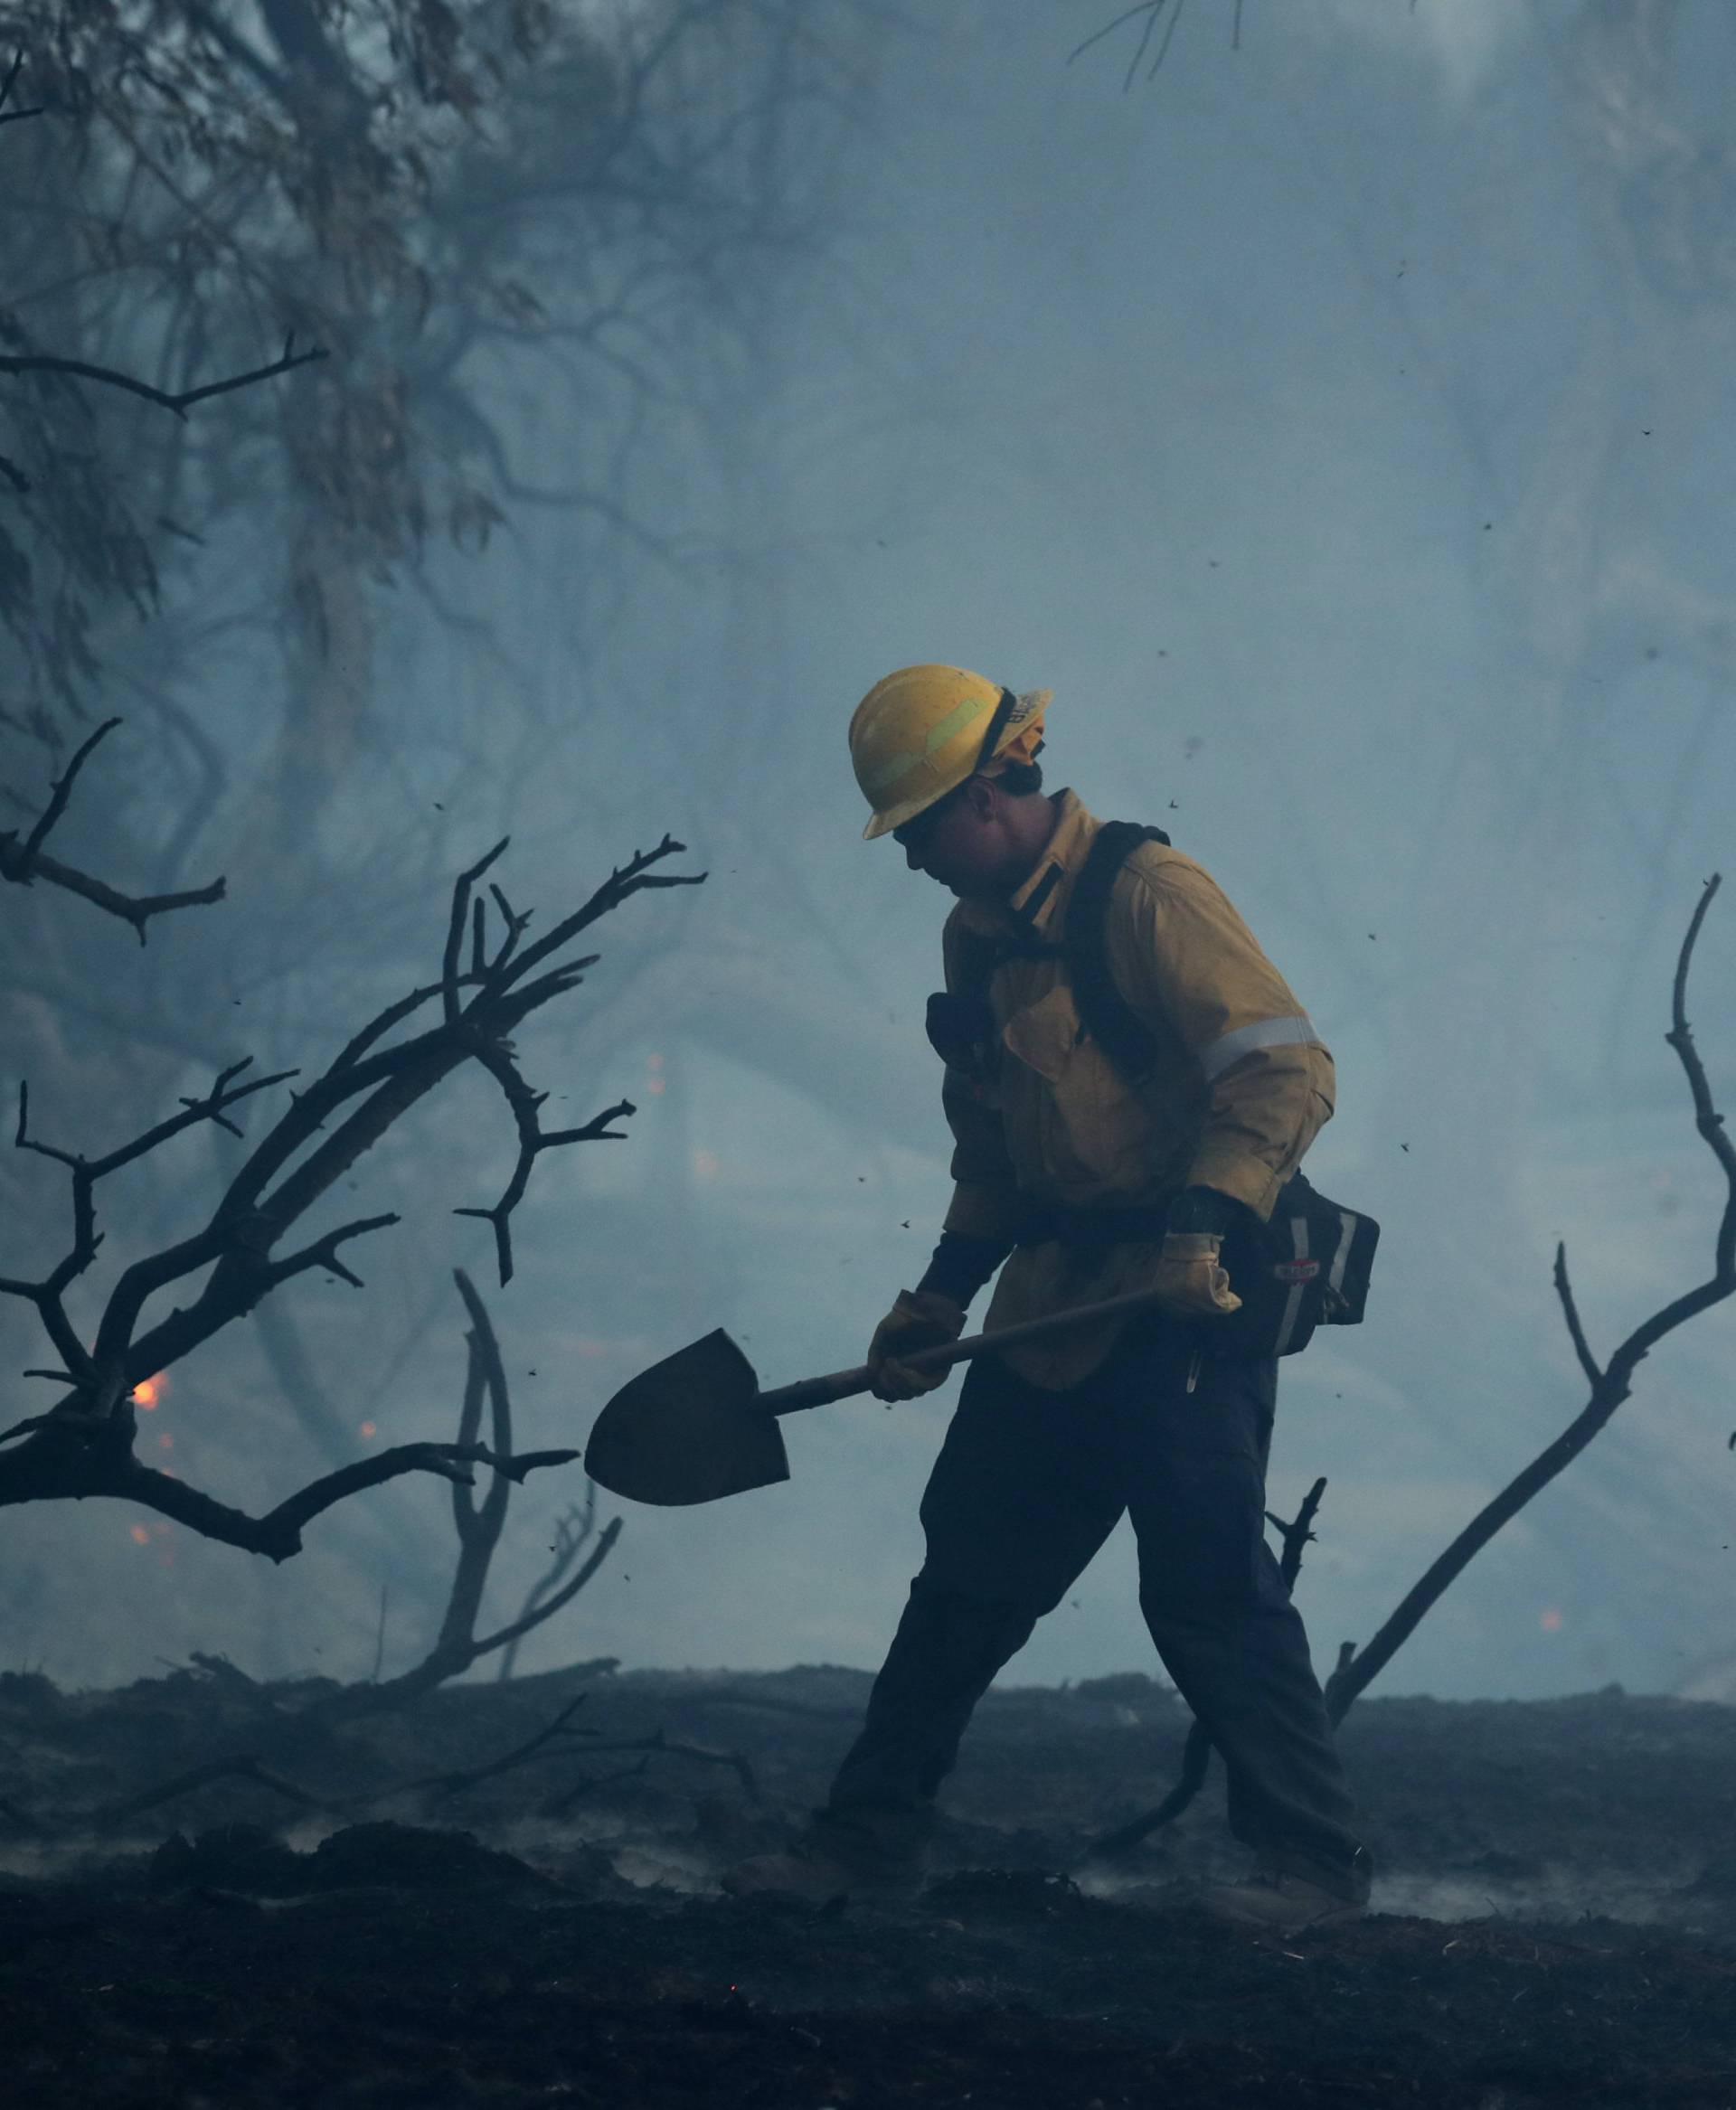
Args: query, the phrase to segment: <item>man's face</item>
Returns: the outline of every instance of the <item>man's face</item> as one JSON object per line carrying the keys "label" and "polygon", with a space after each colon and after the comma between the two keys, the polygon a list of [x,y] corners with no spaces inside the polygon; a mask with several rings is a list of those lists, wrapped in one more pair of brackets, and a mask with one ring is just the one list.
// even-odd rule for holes
{"label": "man's face", "polygon": [[972,777],[892,833],[905,852],[910,870],[922,871],[960,898],[996,899],[1007,890],[1009,850],[994,788],[985,778]]}

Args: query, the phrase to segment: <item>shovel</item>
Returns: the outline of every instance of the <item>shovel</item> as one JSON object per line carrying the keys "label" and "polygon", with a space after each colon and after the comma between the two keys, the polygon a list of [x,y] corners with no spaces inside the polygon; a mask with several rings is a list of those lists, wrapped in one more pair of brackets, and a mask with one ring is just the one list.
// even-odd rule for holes
{"label": "shovel", "polygon": [[[583,1464],[590,1477],[614,1494],[664,1507],[694,1505],[787,1480],[789,1467],[777,1418],[869,1391],[870,1377],[865,1364],[762,1393],[752,1364],[726,1331],[718,1329],[658,1362],[625,1385],[601,1410],[591,1432]],[[937,1370],[1088,1322],[1123,1317],[1156,1308],[1156,1295],[1145,1290],[920,1351],[898,1360],[914,1370]]]}

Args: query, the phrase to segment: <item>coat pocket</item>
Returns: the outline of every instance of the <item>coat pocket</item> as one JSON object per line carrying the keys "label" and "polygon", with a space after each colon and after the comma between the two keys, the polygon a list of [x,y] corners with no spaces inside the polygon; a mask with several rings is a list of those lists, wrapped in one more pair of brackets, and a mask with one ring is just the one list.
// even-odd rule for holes
{"label": "coat pocket", "polygon": [[1061,983],[1033,1003],[1011,1014],[1003,1030],[1003,1045],[1034,1080],[1036,1163],[1024,1163],[1009,1122],[1008,1137],[1022,1183],[1080,1197],[1136,1192],[1148,1182],[1153,1139],[1149,1120],[1140,1099],[1084,1031],[1071,988]]}

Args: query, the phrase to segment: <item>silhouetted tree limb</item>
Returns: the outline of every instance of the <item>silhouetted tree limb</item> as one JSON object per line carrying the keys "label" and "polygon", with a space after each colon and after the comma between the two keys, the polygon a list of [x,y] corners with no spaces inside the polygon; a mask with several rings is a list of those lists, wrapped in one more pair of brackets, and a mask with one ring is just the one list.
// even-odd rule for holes
{"label": "silhouetted tree limb", "polygon": [[530,1631],[529,1617],[562,1582],[594,1535],[596,1527],[597,1486],[594,1481],[588,1480],[584,1503],[572,1505],[557,1521],[550,1565],[525,1595],[513,1637],[503,1648],[498,1673],[500,1682],[511,1680],[515,1668],[519,1643],[524,1633]]}
{"label": "silhouetted tree limb", "polygon": [[[137,1501],[209,1536],[281,1560],[299,1550],[301,1527],[334,1502],[409,1471],[437,1471],[459,1483],[473,1462],[510,1476],[578,1455],[566,1451],[513,1457],[504,1376],[481,1305],[463,1282],[474,1323],[465,1438],[456,1445],[409,1445],[333,1472],[262,1518],[253,1518],[136,1460],[133,1388],[201,1345],[290,1278],[316,1267],[359,1287],[340,1248],[397,1220],[390,1213],[343,1222],[286,1254],[278,1249],[292,1228],[414,1104],[465,1062],[477,1060],[506,1087],[519,1132],[521,1170],[544,1149],[599,1135],[622,1106],[583,1128],[544,1134],[536,1122],[539,1099],[520,1076],[509,1034],[533,1011],[580,984],[590,959],[558,960],[571,937],[642,889],[696,883],[704,876],[657,874],[653,868],[684,848],[666,835],[653,852],[637,853],[535,947],[515,952],[524,920],[503,909],[506,935],[491,958],[479,943],[475,970],[460,976],[450,949],[440,984],[386,1007],[290,1105],[244,1157],[205,1222],[187,1237],[132,1262],[116,1280],[89,1345],[70,1319],[64,1295],[99,1252],[94,1191],[98,1182],[197,1124],[212,1120],[237,1134],[226,1113],[240,1101],[294,1073],[241,1082],[248,1060],[222,1070],[209,1093],[183,1099],[183,1110],[98,1159],[30,1136],[27,1091],[21,1088],[16,1144],[62,1163],[71,1176],[72,1236],[63,1258],[40,1280],[0,1278],[0,1292],[32,1302],[61,1361],[53,1375],[70,1389],[52,1409],[17,1423],[0,1438],[0,1504],[106,1495]],[[388,1037],[423,995],[441,994],[446,1015],[436,1026],[395,1042]],[[203,1276],[191,1301],[146,1326],[146,1307],[160,1292]],[[511,1268],[504,1226],[525,1183],[516,1175],[493,1218],[505,1276]],[[466,930],[476,866],[455,883],[450,927]],[[492,1388],[497,1443],[489,1449],[474,1443],[483,1392]],[[478,1531],[505,1508],[498,1485],[473,1520]],[[612,1546],[618,1524],[605,1535],[581,1582]],[[567,1602],[571,1589],[538,1609],[533,1625]],[[512,1639],[511,1629],[476,1646],[479,1653]]]}
{"label": "silhouetted tree limb", "polygon": [[146,940],[146,923],[150,916],[186,906],[212,904],[224,898],[225,881],[222,877],[203,888],[146,897],[127,896],[103,881],[47,856],[42,847],[64,812],[80,772],[94,749],[122,721],[118,716],[100,724],[74,752],[62,774],[52,783],[50,801],[21,843],[17,831],[0,831],[0,879],[26,886],[37,879],[75,893],[133,925],[142,946]]}
{"label": "silhouetted tree limb", "polygon": [[246,372],[178,391],[166,391],[117,369],[55,354],[0,354],[0,374],[50,373],[95,381],[135,395],[182,417],[198,402],[276,378],[327,357],[326,350],[316,347],[297,352],[292,332],[286,338],[284,351],[277,360]]}
{"label": "silhouetted tree limb", "polygon": [[1666,1335],[1736,1292],[1736,1153],[1715,1106],[1686,1014],[1686,987],[1694,946],[1722,877],[1714,875],[1703,888],[1680,948],[1673,985],[1671,1029],[1665,1038],[1680,1060],[1688,1082],[1697,1130],[1726,1176],[1726,1199],[1714,1244],[1713,1270],[1708,1279],[1668,1303],[1633,1331],[1600,1371],[1582,1328],[1569,1281],[1563,1248],[1557,1247],[1555,1282],[1575,1352],[1591,1386],[1588,1402],[1569,1427],[1480,1511],[1426,1571],[1362,1652],[1345,1643],[1326,1691],[1330,1714],[1338,1722],[1477,1552],[1585,1448],[1630,1395],[1634,1373],[1642,1359]]}

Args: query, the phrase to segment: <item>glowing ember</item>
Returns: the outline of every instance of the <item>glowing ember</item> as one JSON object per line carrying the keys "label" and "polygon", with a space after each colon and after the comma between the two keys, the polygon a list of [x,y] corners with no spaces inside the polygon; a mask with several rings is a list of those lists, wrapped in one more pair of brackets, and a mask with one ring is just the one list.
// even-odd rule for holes
{"label": "glowing ember", "polygon": [[377,1426],[373,1420],[364,1420],[360,1426],[360,1435],[365,1438],[373,1438],[377,1433]]}
{"label": "glowing ember", "polygon": [[145,1411],[155,1411],[167,1392],[168,1383],[165,1373],[159,1372],[156,1376],[142,1381],[132,1389],[131,1401]]}
{"label": "glowing ember", "polygon": [[1563,1615],[1559,1610],[1550,1609],[1545,1611],[1541,1615],[1540,1625],[1543,1631],[1552,1633],[1560,1631],[1563,1625]]}
{"label": "glowing ember", "polygon": [[173,1448],[175,1440],[173,1435],[165,1431],[159,1434],[157,1440],[160,1447],[165,1451]]}
{"label": "glowing ember", "polygon": [[666,1089],[666,1081],[661,1077],[654,1076],[647,1083],[646,1089],[649,1096],[663,1096]]}
{"label": "glowing ember", "polygon": [[130,1536],[134,1542],[140,1546],[149,1545],[150,1533],[147,1528],[140,1524],[136,1524],[130,1528]]}

